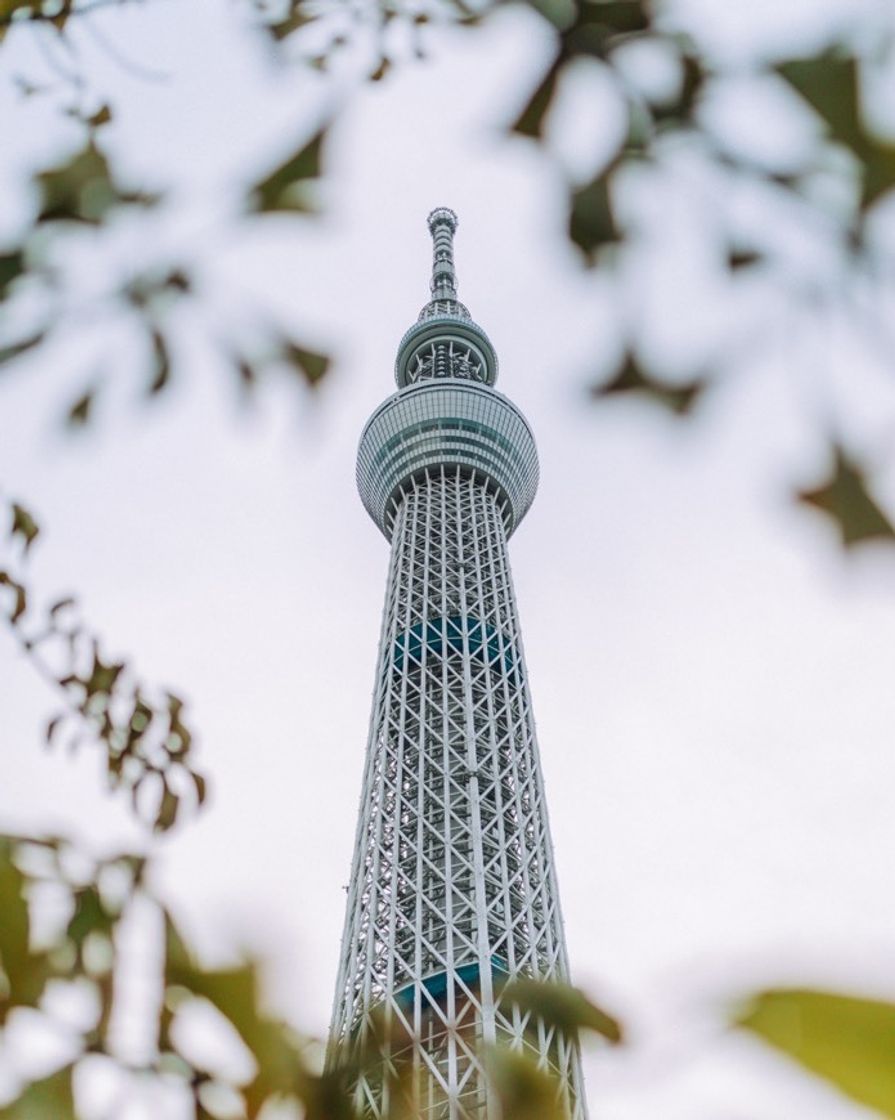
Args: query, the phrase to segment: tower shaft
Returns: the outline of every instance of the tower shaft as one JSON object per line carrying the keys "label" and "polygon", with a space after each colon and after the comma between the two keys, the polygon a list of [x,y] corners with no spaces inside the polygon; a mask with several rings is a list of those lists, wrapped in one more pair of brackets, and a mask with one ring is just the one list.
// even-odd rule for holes
{"label": "tower shaft", "polygon": [[[332,1026],[331,1060],[366,1054],[353,1075],[353,1096],[361,1116],[387,1118],[395,1091],[409,1100],[414,1115],[433,1120],[499,1120],[482,1053],[492,1044],[526,1051],[553,1074],[570,1120],[585,1120],[576,1042],[524,1013],[504,994],[508,981],[521,976],[563,981],[567,965],[541,772],[506,541],[533,499],[538,464],[529,430],[521,414],[484,379],[478,384],[452,377],[409,384],[374,414],[360,442],[358,477],[364,502],[392,543],[371,724]],[[445,261],[445,244],[436,237],[435,277]],[[445,296],[433,282],[434,298]]]}

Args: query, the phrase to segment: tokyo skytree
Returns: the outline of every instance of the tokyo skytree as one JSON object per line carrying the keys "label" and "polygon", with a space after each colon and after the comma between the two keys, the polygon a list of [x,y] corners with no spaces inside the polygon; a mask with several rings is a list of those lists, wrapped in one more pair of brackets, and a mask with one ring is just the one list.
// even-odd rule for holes
{"label": "tokyo skytree", "polygon": [[430,1120],[501,1120],[484,1053],[493,1045],[524,1051],[555,1077],[562,1110],[572,1120],[587,1120],[577,1042],[513,1003],[508,982],[521,978],[564,981],[569,974],[533,716],[506,543],[532,504],[538,481],[538,462],[532,433],[520,410],[493,388],[499,366],[493,345],[458,298],[452,248],[458,218],[449,208],[437,208],[427,218],[435,247],[430,299],[399,343],[396,364],[397,391],[374,412],[361,435],[356,476],[363,504],[391,546],[374,697],[330,1038],[329,1065],[369,1052],[352,1076],[350,1089],[359,1116],[388,1117],[391,1093],[401,1092],[413,1115]]}

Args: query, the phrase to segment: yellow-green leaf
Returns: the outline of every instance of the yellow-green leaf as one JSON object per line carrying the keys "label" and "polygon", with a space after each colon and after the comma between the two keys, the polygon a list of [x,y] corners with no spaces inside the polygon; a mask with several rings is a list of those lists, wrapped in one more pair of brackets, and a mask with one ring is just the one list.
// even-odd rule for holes
{"label": "yellow-green leaf", "polygon": [[11,537],[21,537],[24,543],[24,547],[27,551],[40,532],[39,527],[30,512],[18,503],[12,503],[13,522],[10,532]]}
{"label": "yellow-green leaf", "polygon": [[801,502],[818,508],[836,523],[844,547],[848,548],[871,539],[895,539],[895,529],[886,515],[869,493],[865,474],[860,467],[851,460],[840,445],[834,445],[834,469],[819,487],[799,492],[796,498]]}
{"label": "yellow-green leaf", "polygon": [[613,1043],[621,1043],[623,1034],[621,1026],[617,1020],[587,999],[582,992],[571,986],[525,979],[519,979],[508,985],[501,997],[502,1001],[510,1001],[534,1016],[570,1035],[575,1035],[580,1028],[594,1031]]}
{"label": "yellow-green leaf", "polygon": [[0,1108],[0,1120],[75,1120],[75,1115],[72,1087],[72,1067],[65,1067],[49,1077],[30,1084],[16,1100]]}
{"label": "yellow-green leaf", "polygon": [[488,1070],[496,1093],[500,1101],[500,1114],[504,1120],[565,1120],[569,1113],[562,1106],[560,1084],[545,1071],[538,1068],[534,1060],[523,1053],[519,1053],[502,1048],[491,1050],[488,1056]]}
{"label": "yellow-green leaf", "polygon": [[736,1022],[833,1084],[857,1101],[890,1117],[895,1117],[895,1005],[885,1002],[816,991],[793,989],[768,991],[758,995]]}
{"label": "yellow-green leaf", "polygon": [[284,346],[284,356],[290,365],[299,372],[309,385],[314,386],[325,376],[330,363],[329,356],[309,350],[290,342]]}
{"label": "yellow-green leaf", "polygon": [[8,254],[0,254],[0,300],[4,297],[7,289],[15,279],[23,273],[25,268],[25,261],[24,254],[20,249]]}

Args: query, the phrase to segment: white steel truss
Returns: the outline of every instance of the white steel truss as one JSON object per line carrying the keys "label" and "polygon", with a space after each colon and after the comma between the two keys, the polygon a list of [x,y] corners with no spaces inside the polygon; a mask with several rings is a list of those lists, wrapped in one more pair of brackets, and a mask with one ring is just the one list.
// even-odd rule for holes
{"label": "white steel truss", "polygon": [[[576,1043],[504,998],[507,982],[520,976],[565,981],[568,973],[550,835],[522,645],[507,552],[507,537],[526,510],[536,483],[536,460],[527,427],[517,450],[501,435],[512,407],[490,388],[493,373],[474,389],[467,380],[451,379],[450,384],[467,402],[483,400],[472,436],[454,453],[456,418],[427,419],[422,436],[407,408],[427,390],[406,380],[391,409],[407,439],[382,422],[361,450],[362,492],[375,493],[377,480],[403,474],[386,504],[368,506],[392,544],[376,684],[331,1032],[330,1063],[375,1051],[355,1072],[351,1091],[360,1116],[381,1120],[389,1115],[392,1074],[402,1068],[401,1091],[409,1095],[413,1114],[428,1120],[500,1120],[481,1053],[490,1043],[527,1051],[552,1074],[569,1120],[587,1120]],[[492,470],[478,466],[496,445],[504,448],[507,463]],[[439,288],[432,293],[444,299],[444,238],[436,239]],[[427,442],[425,457],[409,453],[423,437]]]}

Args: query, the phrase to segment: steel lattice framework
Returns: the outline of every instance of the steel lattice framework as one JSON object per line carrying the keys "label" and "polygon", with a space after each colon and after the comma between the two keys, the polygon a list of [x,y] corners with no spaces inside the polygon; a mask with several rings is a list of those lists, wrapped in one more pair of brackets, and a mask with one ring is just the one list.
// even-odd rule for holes
{"label": "steel lattice framework", "polygon": [[566,954],[533,718],[506,541],[534,499],[538,468],[533,436],[520,412],[492,388],[498,364],[489,340],[456,297],[452,247],[456,216],[442,207],[428,217],[435,248],[431,300],[400,344],[396,372],[400,391],[375,412],[361,437],[357,477],[364,504],[392,544],[373,711],[332,1025],[330,1063],[368,1049],[374,1031],[380,1060],[365,1064],[353,1082],[354,1099],[362,1116],[388,1116],[390,1077],[401,1066],[411,1074],[401,1082],[419,1116],[432,1120],[498,1119],[481,1054],[484,1043],[526,1048],[554,1074],[570,1120],[586,1120],[576,1042],[520,1011],[504,994],[507,981],[520,976],[562,980],[567,977]]}

